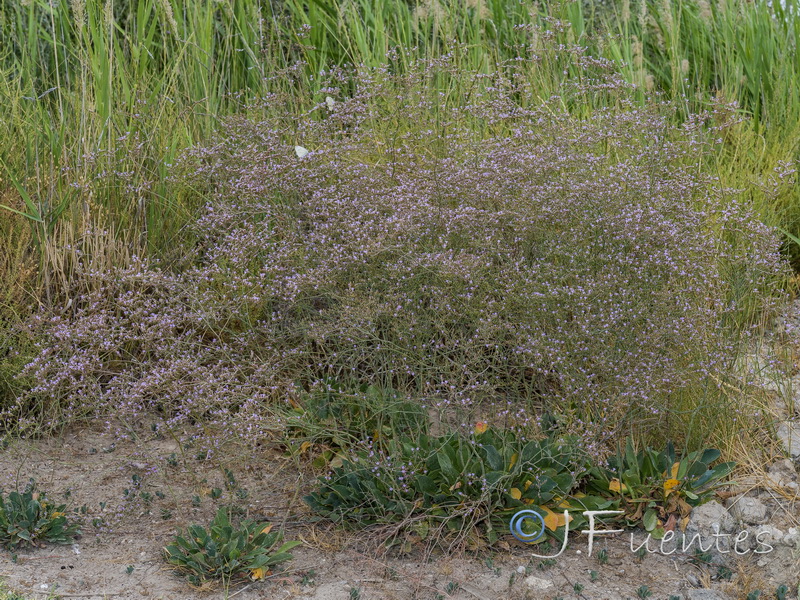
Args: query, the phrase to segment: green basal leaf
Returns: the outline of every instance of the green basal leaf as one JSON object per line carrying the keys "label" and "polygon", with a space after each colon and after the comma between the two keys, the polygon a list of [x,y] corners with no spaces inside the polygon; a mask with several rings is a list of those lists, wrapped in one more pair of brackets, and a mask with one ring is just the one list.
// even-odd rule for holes
{"label": "green basal leaf", "polygon": [[657,513],[655,509],[651,508],[644,512],[644,515],[642,521],[644,527],[646,531],[651,532],[655,529],[658,521],[657,517]]}
{"label": "green basal leaf", "polygon": [[271,555],[265,564],[266,566],[270,566],[291,560],[294,557],[288,553],[279,553],[277,554]]}
{"label": "green basal leaf", "polygon": [[695,462],[689,469],[686,475],[687,479],[695,479],[701,477],[708,469],[707,464],[702,462]]}
{"label": "green basal leaf", "polygon": [[296,547],[303,543],[300,541],[290,541],[284,543],[275,552],[279,554],[283,554]]}

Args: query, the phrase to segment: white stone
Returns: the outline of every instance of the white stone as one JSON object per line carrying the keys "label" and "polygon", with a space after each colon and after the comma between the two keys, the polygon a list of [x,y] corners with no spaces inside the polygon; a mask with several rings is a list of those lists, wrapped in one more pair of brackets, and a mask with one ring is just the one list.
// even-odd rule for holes
{"label": "white stone", "polygon": [[755,534],[757,537],[761,535],[759,539],[768,542],[781,542],[784,537],[783,531],[769,524],[761,525],[755,529]]}
{"label": "white stone", "polygon": [[554,586],[551,581],[535,577],[536,576],[528,576],[524,581],[531,589],[540,590],[546,590]]}
{"label": "white stone", "polygon": [[795,423],[787,421],[780,423],[777,429],[777,437],[782,444],[786,452],[794,459],[800,458],[800,427]]}
{"label": "white stone", "polygon": [[766,523],[768,511],[766,505],[756,498],[744,496],[736,496],[728,500],[727,504],[731,515],[740,522],[747,524],[756,525]]}
{"label": "white stone", "polygon": [[783,543],[788,546],[794,547],[800,549],[800,531],[795,527],[791,527],[784,536]]}
{"label": "white stone", "polygon": [[796,480],[798,474],[794,464],[790,459],[779,459],[769,467],[769,473],[781,476],[781,477],[792,480]]}
{"label": "white stone", "polygon": [[690,515],[690,522],[687,528],[686,534],[691,535],[695,533],[707,534],[720,533],[732,533],[736,526],[735,520],[722,505],[717,502],[712,500],[693,509]]}

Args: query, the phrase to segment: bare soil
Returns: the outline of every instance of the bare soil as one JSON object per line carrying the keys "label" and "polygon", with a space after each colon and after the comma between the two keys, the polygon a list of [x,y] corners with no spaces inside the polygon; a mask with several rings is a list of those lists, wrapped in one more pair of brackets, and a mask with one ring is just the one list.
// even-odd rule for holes
{"label": "bare soil", "polygon": [[[346,533],[314,520],[302,500],[316,476],[308,463],[287,456],[280,447],[235,453],[238,459],[227,459],[222,452],[203,461],[170,438],[152,433],[123,437],[84,427],[47,440],[15,441],[0,454],[0,486],[7,491],[25,485],[31,477],[54,500],[65,499],[71,510],[84,508],[82,534],[73,546],[47,546],[17,552],[16,557],[0,549],[0,576],[10,588],[29,597],[136,599],[205,599],[235,597],[240,599],[389,600],[571,598],[616,600],[641,597],[645,585],[654,599],[683,598],[692,588],[713,588],[731,598],[745,598],[753,589],[760,589],[771,599],[778,584],[792,587],[786,598],[796,598],[800,569],[799,550],[780,546],[767,555],[751,554],[729,561],[730,581],[717,565],[693,561],[691,555],[649,553],[638,557],[631,549],[631,532],[596,537],[593,556],[589,557],[586,536],[573,531],[565,553],[553,560],[532,557],[530,553],[553,554],[559,550],[527,546],[509,536],[491,548],[459,550],[453,554],[426,553],[422,544],[412,544],[405,555],[396,550],[385,551],[369,533]],[[219,506],[233,503],[251,519],[267,520],[285,529],[286,538],[304,541],[293,551],[295,558],[263,581],[236,581],[227,589],[194,590],[165,564],[160,551],[177,532],[191,523],[207,524]],[[796,505],[782,498],[782,509],[775,512],[776,526],[797,525]],[[236,486],[228,490],[224,468],[235,474]],[[641,531],[633,532],[635,547],[645,540]],[[603,548],[609,557],[605,563],[597,558]]]}

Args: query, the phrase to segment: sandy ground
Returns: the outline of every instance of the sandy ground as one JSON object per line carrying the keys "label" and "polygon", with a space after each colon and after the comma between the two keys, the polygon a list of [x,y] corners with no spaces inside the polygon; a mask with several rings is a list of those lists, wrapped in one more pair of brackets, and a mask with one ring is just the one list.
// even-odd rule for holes
{"label": "sandy ground", "polygon": [[[241,600],[261,599],[368,600],[510,599],[541,598],[625,599],[646,596],[645,585],[654,599],[685,598],[695,588],[713,588],[731,598],[746,598],[748,592],[760,588],[769,599],[780,584],[791,586],[786,598],[796,598],[800,572],[800,551],[785,547],[760,556],[752,554],[729,561],[730,581],[717,565],[696,564],[689,553],[665,556],[656,552],[637,557],[630,547],[630,533],[599,537],[589,558],[586,536],[574,533],[564,554],[548,561],[530,555],[546,551],[517,542],[510,535],[493,547],[473,552],[465,550],[446,557],[436,551],[426,559],[422,545],[411,545],[407,554],[383,552],[369,533],[343,533],[323,523],[315,523],[301,499],[314,479],[309,465],[298,463],[277,449],[257,452],[237,460],[200,460],[189,452],[182,453],[176,441],[151,433],[130,441],[86,428],[44,441],[15,441],[0,454],[0,484],[7,492],[33,478],[52,500],[63,500],[67,491],[69,509],[83,509],[83,535],[71,546],[48,546],[18,552],[16,556],[0,550],[0,576],[10,588],[31,598],[102,598],[203,599],[235,597]],[[176,532],[191,523],[207,524],[219,506],[234,502],[252,519],[268,520],[285,529],[286,538],[305,542],[293,551],[295,558],[264,581],[235,581],[229,589],[195,590],[166,566],[160,552]],[[785,528],[796,513],[793,505],[774,514]],[[225,468],[235,475],[235,489],[225,489]],[[645,539],[641,532],[633,532],[636,547]],[[598,560],[598,550],[606,549],[608,561]],[[213,499],[214,487],[223,494]]]}

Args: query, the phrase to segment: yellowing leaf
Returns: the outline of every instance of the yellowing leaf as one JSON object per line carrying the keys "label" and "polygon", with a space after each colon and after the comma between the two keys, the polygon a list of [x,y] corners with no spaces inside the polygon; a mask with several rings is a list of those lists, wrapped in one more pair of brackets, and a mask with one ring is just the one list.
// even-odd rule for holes
{"label": "yellowing leaf", "polygon": [[609,491],[618,492],[622,491],[621,490],[621,483],[618,478],[613,478],[609,483]]}
{"label": "yellowing leaf", "polygon": [[512,497],[513,498],[517,500],[521,500],[522,492],[517,488],[511,488],[510,492],[509,492]]}
{"label": "yellowing leaf", "polygon": [[300,453],[304,453],[306,451],[312,446],[311,442],[307,441],[304,441],[300,446],[300,450],[299,448]]}
{"label": "yellowing leaf", "polygon": [[524,488],[526,492],[532,484],[532,481],[530,480],[526,480],[524,487]]}
{"label": "yellowing leaf", "polygon": [[269,574],[269,570],[263,567],[259,567],[251,570],[251,578],[256,581],[262,579]]}
{"label": "yellowing leaf", "polygon": [[482,421],[478,421],[475,426],[474,431],[476,435],[479,435],[487,431],[488,427],[487,423]]}
{"label": "yellowing leaf", "polygon": [[[545,526],[552,531],[554,531],[559,527],[566,525],[567,521],[563,513],[559,514],[552,511],[547,506],[540,506],[539,509],[543,515]],[[571,522],[572,516],[568,515],[567,517]]]}
{"label": "yellowing leaf", "polygon": [[673,479],[677,478],[680,466],[680,462],[675,462],[672,467],[671,472],[671,478]]}
{"label": "yellowing leaf", "polygon": [[270,532],[273,526],[272,524],[267,524],[261,531],[260,533],[267,534]]}
{"label": "yellowing leaf", "polygon": [[672,478],[665,481],[664,486],[664,493],[665,497],[669,495],[680,483],[677,479]]}
{"label": "yellowing leaf", "polygon": [[518,458],[518,454],[514,453],[511,457],[508,469],[511,470],[515,464]]}

